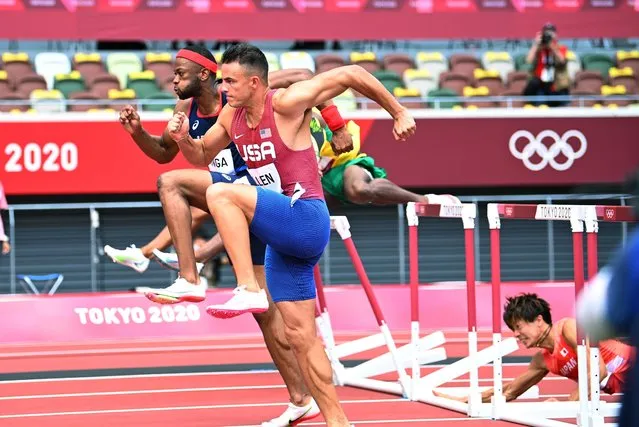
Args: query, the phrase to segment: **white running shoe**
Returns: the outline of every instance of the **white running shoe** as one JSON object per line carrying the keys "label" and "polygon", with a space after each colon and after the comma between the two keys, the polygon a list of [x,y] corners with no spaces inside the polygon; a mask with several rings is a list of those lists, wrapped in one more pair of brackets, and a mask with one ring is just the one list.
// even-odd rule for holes
{"label": "white running shoe", "polygon": [[262,313],[267,311],[269,304],[266,292],[262,289],[258,292],[249,292],[244,285],[238,285],[233,292],[233,297],[223,304],[212,305],[206,308],[207,313],[214,317],[226,319],[238,316],[245,313]]}
{"label": "white running shoe", "polygon": [[202,302],[206,297],[206,293],[207,287],[205,282],[201,281],[196,285],[191,283],[180,277],[171,285],[165,289],[149,288],[140,288],[147,298],[154,302],[162,304],[173,304],[181,302]]}
{"label": "white running shoe", "polygon": [[313,399],[306,405],[299,407],[289,402],[287,409],[278,417],[261,424],[262,427],[281,427],[294,426],[316,417],[320,414],[320,410],[315,401]]}
{"label": "white running shoe", "polygon": [[133,245],[123,250],[116,249],[108,245],[105,245],[104,250],[105,254],[109,256],[114,262],[127,266],[140,273],[143,273],[148,268],[150,260],[144,256],[141,250]]}
{"label": "white running shoe", "polygon": [[455,196],[448,194],[439,195],[437,194],[426,194],[425,196],[427,199],[429,204],[446,205],[456,205],[461,204],[461,201]]}
{"label": "white running shoe", "polygon": [[[164,267],[172,270],[179,271],[178,257],[176,253],[171,253],[163,252],[157,249],[153,249],[154,258],[158,263]],[[204,266],[203,263],[196,262],[197,273],[200,273]]]}

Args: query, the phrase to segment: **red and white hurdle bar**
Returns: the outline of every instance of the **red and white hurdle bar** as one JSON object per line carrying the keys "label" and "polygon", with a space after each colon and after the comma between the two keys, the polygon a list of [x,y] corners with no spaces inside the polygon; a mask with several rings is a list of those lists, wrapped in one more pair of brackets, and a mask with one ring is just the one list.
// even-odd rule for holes
{"label": "red and white hurdle bar", "polygon": [[[588,234],[588,277],[594,276],[597,271],[597,241],[598,221],[620,222],[633,220],[631,208],[620,206],[604,206],[525,204],[488,204],[488,217],[491,236],[491,262],[493,294],[493,331],[495,336],[501,333],[501,312],[499,290],[501,282],[500,271],[500,231],[502,219],[570,221],[573,238],[573,262],[575,286],[575,296],[580,293],[584,285],[584,264],[583,239],[584,223]],[[553,418],[576,418],[577,424],[584,427],[599,427],[615,425],[605,423],[604,418],[618,415],[619,403],[600,402],[599,370],[595,369],[591,370],[590,382],[592,391],[589,399],[588,387],[587,356],[586,339],[578,329],[578,357],[580,402],[505,403],[503,399],[493,400],[494,418],[510,421],[533,426],[562,427],[574,426],[574,424],[557,421]],[[501,391],[501,363],[494,363],[494,388]],[[590,352],[590,366],[599,366],[599,350],[594,346]]]}

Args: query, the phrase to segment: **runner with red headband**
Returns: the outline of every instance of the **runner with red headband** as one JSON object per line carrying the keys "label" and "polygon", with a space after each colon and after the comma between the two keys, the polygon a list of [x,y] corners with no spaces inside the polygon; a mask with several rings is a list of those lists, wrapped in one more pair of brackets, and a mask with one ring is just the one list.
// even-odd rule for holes
{"label": "runner with red headband", "polygon": [[[181,231],[188,231],[189,224],[195,230],[209,214],[205,199],[205,190],[213,182],[232,182],[256,185],[237,149],[232,142],[208,164],[209,171],[191,169],[171,171],[162,175],[158,181],[160,197],[166,212],[168,207],[180,207],[182,212],[172,214],[180,223]],[[213,56],[206,48],[190,47],[178,52],[175,64],[174,90],[180,99],[175,108],[175,113],[182,112],[190,118],[189,135],[194,139],[200,138],[213,126],[226,99],[215,79],[216,64]],[[319,410],[303,382],[297,363],[284,336],[281,315],[271,302],[267,310],[254,316],[263,334],[268,349],[287,386],[290,397],[290,403],[282,415],[263,425],[273,427],[299,423],[319,415]],[[168,129],[160,136],[149,135],[142,127],[138,113],[128,105],[120,112],[120,121],[136,143],[147,156],[161,163],[168,163],[177,155],[178,147],[168,135]],[[154,249],[162,249],[171,245],[171,237],[176,231],[166,228],[145,247],[118,250],[106,245],[105,251],[114,261],[128,266],[142,273],[147,268]],[[251,237],[251,249],[255,274],[261,287],[265,289],[264,259],[265,247],[260,240]],[[285,86],[309,77],[303,70],[283,70],[271,73],[274,83]],[[200,283],[193,260],[186,263],[181,259],[182,273],[177,282],[178,286],[187,279]],[[335,129],[340,138],[337,151],[345,151],[351,141],[345,129]],[[339,120],[339,114],[332,110],[327,117]],[[212,239],[211,244],[223,244],[217,235]],[[203,294],[206,289],[204,285],[199,287]]]}

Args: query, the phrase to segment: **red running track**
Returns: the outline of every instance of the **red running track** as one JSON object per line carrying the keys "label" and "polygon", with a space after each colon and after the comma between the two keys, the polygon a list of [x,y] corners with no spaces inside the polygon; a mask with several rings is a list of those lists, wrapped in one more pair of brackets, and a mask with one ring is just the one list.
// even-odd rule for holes
{"label": "red running track", "polygon": [[[279,375],[273,372],[223,372],[147,375],[8,381],[0,382],[0,427],[65,426],[182,426],[254,426],[281,413],[289,397]],[[230,341],[159,341],[38,346],[7,346],[0,357],[3,372],[19,372],[102,368],[100,369],[163,366],[267,362],[268,356],[259,337],[243,337]],[[356,425],[376,426],[395,425],[442,427],[462,426],[475,427],[506,427],[511,423],[468,418],[461,414],[420,403],[410,402],[396,396],[341,386],[338,393],[350,420]],[[551,377],[541,382],[540,389],[543,398],[565,399],[576,385],[562,378]],[[447,333],[449,356],[464,356],[466,347],[464,333]],[[525,369],[525,364],[511,364],[504,367],[504,378],[509,380]],[[491,369],[487,367],[480,370],[481,385],[490,387]],[[461,377],[446,386],[467,386],[467,378]],[[304,425],[323,425],[323,418],[319,417]],[[489,344],[488,334],[481,334],[482,347]],[[396,334],[399,344],[406,342],[406,334]],[[430,365],[423,373],[437,368]],[[390,373],[385,379],[395,380]]]}

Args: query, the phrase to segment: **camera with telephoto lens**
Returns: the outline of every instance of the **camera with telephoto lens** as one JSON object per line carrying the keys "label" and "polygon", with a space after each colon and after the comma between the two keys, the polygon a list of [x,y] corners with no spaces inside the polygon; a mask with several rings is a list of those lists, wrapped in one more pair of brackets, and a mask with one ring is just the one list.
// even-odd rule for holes
{"label": "camera with telephoto lens", "polygon": [[541,40],[541,44],[544,45],[548,45],[553,39],[553,32],[549,30],[544,30],[542,33]]}

